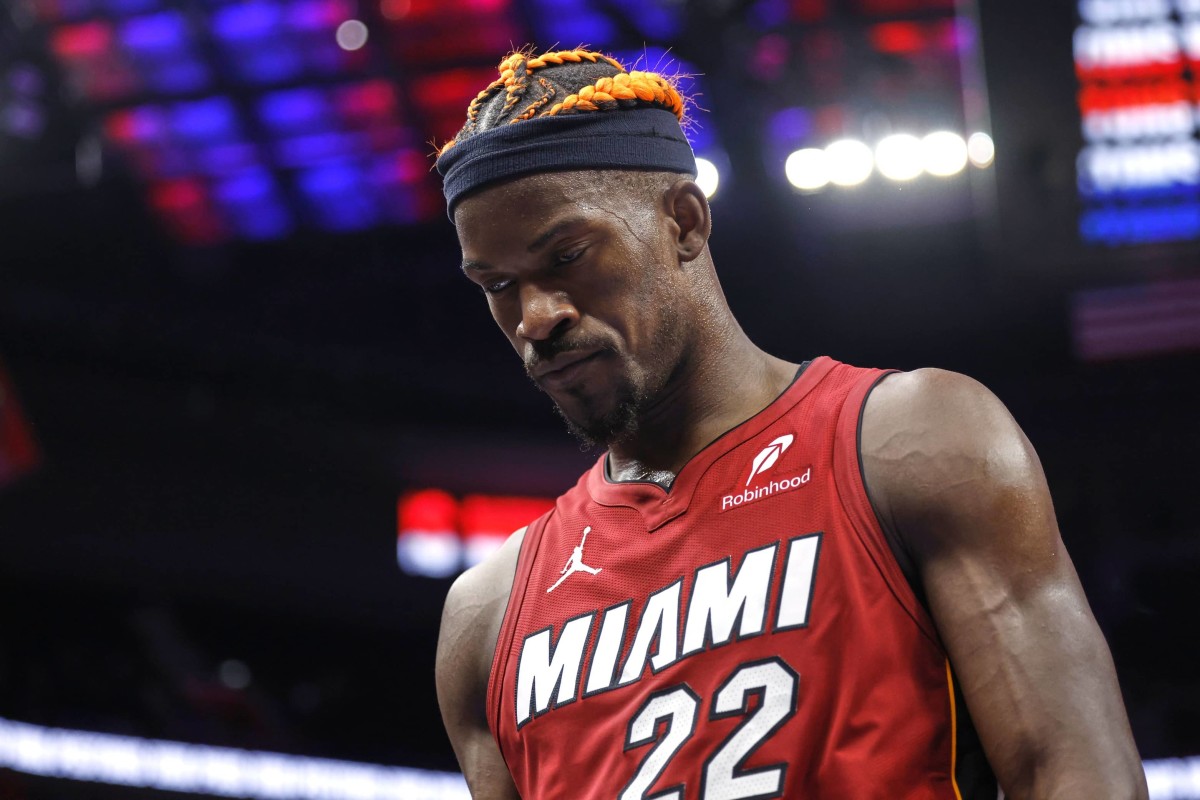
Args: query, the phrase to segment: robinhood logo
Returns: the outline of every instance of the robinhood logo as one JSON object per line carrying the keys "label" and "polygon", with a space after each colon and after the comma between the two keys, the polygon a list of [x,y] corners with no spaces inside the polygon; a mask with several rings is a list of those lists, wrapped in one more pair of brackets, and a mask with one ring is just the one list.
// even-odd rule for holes
{"label": "robinhood logo", "polygon": [[745,485],[748,486],[753,478],[763,473],[774,465],[782,454],[790,447],[794,440],[794,435],[786,434],[775,439],[755,457],[752,463],[752,468]]}
{"label": "robinhood logo", "polygon": [[[772,480],[765,484],[745,489],[737,493],[723,496],[721,500],[721,511],[729,510],[777,494],[798,488],[808,483],[811,479],[811,465],[803,473]],[[794,435],[786,434],[775,439],[756,455],[751,464],[751,469],[745,485],[749,487],[754,478],[761,475],[774,466],[781,456],[794,443]]]}

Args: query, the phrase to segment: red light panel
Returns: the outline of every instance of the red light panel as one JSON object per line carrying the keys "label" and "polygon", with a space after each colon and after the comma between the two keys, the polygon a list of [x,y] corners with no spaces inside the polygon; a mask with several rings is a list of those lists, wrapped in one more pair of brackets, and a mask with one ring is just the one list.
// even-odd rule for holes
{"label": "red light panel", "polygon": [[51,48],[57,56],[67,61],[95,58],[105,54],[111,50],[113,41],[113,28],[108,22],[94,21],[60,28],[51,37]]}
{"label": "red light panel", "polygon": [[511,533],[531,523],[554,506],[552,499],[515,496],[468,495],[460,501],[443,490],[428,489],[403,494],[398,503],[397,559],[402,569],[409,574],[437,577],[448,577],[483,560],[500,547]]}
{"label": "red light panel", "polygon": [[398,531],[402,533],[406,531],[456,531],[458,527],[458,501],[449,492],[433,489],[427,489],[407,493],[401,496],[398,502]]}
{"label": "red light panel", "polygon": [[34,469],[40,461],[40,455],[38,447],[18,402],[10,378],[0,363],[0,485],[7,483]]}
{"label": "red light panel", "polygon": [[397,114],[397,99],[395,90],[391,84],[384,80],[372,80],[336,89],[333,93],[333,102],[335,107],[352,124],[368,124],[376,120],[386,120]]}
{"label": "red light panel", "polygon": [[460,515],[461,532],[467,537],[474,534],[497,535],[507,535],[537,519],[554,506],[554,501],[541,498],[471,495],[463,498]]}
{"label": "red light panel", "polygon": [[927,42],[925,33],[920,24],[912,22],[890,22],[874,25],[869,30],[869,39],[873,48],[882,53],[896,55],[909,55],[917,53],[926,48]]}
{"label": "red light panel", "polygon": [[814,23],[825,19],[829,14],[828,0],[792,0],[790,14],[793,20],[806,23]]}
{"label": "red light panel", "polygon": [[182,179],[153,186],[150,191],[150,204],[173,233],[183,241],[192,244],[211,244],[222,240],[228,236],[227,229],[212,207],[205,187],[196,179]]}
{"label": "red light panel", "polygon": [[471,99],[478,93],[479,89],[494,80],[496,73],[494,69],[475,69],[463,68],[435,74],[415,79],[412,84],[413,97],[429,121],[436,143],[441,144],[453,137],[466,121],[465,111]]}

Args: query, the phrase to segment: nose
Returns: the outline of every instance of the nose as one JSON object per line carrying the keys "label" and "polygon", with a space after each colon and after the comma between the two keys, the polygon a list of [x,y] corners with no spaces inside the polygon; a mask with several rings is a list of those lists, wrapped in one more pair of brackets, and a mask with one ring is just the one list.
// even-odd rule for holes
{"label": "nose", "polygon": [[516,329],[517,337],[530,341],[547,340],[562,333],[575,325],[579,319],[579,312],[563,291],[547,291],[530,282],[520,287],[521,319]]}

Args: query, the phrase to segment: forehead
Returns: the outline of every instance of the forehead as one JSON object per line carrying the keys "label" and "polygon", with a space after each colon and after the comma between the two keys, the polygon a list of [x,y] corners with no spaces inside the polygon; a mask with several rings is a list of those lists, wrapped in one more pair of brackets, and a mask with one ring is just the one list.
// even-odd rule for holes
{"label": "forehead", "polygon": [[597,170],[543,173],[526,176],[485,188],[463,199],[455,210],[455,223],[461,245],[483,246],[499,237],[525,239],[568,217],[600,221],[611,220],[615,212],[623,217],[652,210],[653,206],[616,173]]}

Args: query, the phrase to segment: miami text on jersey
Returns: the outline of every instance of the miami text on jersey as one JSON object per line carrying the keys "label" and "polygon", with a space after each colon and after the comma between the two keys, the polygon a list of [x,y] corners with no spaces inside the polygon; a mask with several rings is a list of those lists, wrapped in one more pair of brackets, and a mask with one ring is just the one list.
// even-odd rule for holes
{"label": "miami text on jersey", "polygon": [[[650,594],[643,604],[628,651],[620,658],[627,636],[632,599],[566,620],[555,642],[551,626],[525,636],[520,651],[514,709],[518,728],[544,713],[575,701],[580,695],[580,679],[586,674],[581,693],[583,698],[638,682],[648,668],[655,674],[692,655],[726,645],[736,638],[743,639],[765,633],[768,623],[768,610],[773,610],[771,632],[807,627],[822,532],[816,532],[749,550],[742,555],[736,574],[731,577],[732,557],[696,569],[687,600],[683,599],[684,576]],[[785,559],[781,580],[775,586],[776,558],[782,551]],[[587,648],[595,621],[600,620],[594,646]],[[679,637],[680,609],[687,608]]]}

